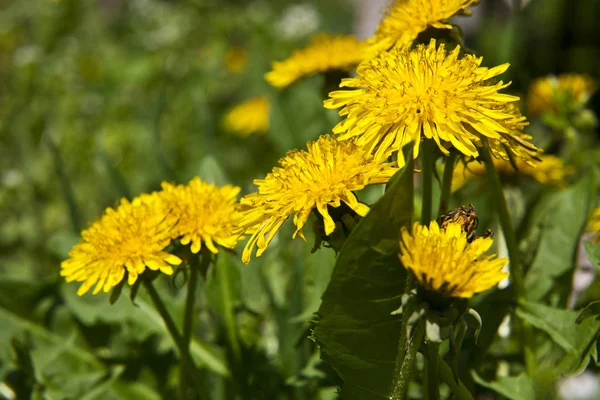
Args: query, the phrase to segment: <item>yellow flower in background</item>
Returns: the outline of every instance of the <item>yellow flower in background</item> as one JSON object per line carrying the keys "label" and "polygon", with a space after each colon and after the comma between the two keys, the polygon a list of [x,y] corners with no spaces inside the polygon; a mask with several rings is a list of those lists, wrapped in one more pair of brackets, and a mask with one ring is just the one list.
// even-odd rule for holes
{"label": "yellow flower in background", "polygon": [[579,106],[583,106],[597,89],[597,85],[589,76],[574,74],[565,74],[557,76],[552,75],[534,80],[530,87],[528,101],[528,112],[532,115],[540,114],[546,112],[556,113],[561,104],[571,104]]}
{"label": "yellow flower in background", "polygon": [[[519,159],[514,160],[516,170],[511,162],[507,160],[495,159],[493,161],[497,171],[502,175],[513,176],[520,175],[527,176],[544,185],[551,185],[561,187],[565,184],[566,179],[573,171],[572,166],[565,166],[563,160],[558,157],[551,155],[541,155],[539,161],[535,162],[531,165]],[[467,163],[458,162],[453,172],[452,189],[454,191],[459,189],[467,182],[477,177],[485,176],[485,168],[484,164],[474,160]]]}
{"label": "yellow flower in background", "polygon": [[224,119],[224,128],[242,137],[246,137],[255,134],[263,134],[267,132],[269,125],[269,115],[270,105],[267,97],[255,97],[244,102],[232,108],[226,115]]}
{"label": "yellow flower in background", "polygon": [[77,281],[83,283],[76,294],[81,296],[94,286],[93,294],[97,294],[101,289],[106,292],[121,282],[127,270],[128,282],[131,286],[146,269],[158,270],[170,276],[173,272],[172,265],[179,265],[182,260],[164,250],[171,242],[171,231],[177,221],[155,194],[141,196],[130,202],[123,198],[116,209],[107,208],[102,217],[82,232],[82,240],[69,252],[69,258],[61,263],[61,276],[65,277],[67,282]]}
{"label": "yellow flower in background", "polygon": [[231,47],[225,54],[225,64],[229,72],[234,73],[238,73],[242,72],[245,68],[247,64],[248,60],[248,54],[245,49],[236,47]]}
{"label": "yellow flower in background", "polygon": [[294,51],[291,56],[284,60],[272,62],[272,70],[265,74],[265,79],[274,87],[281,89],[301,78],[332,70],[347,70],[354,67],[367,57],[366,47],[364,43],[352,36],[339,35],[333,36],[326,34],[322,34],[315,37],[307,47]]}
{"label": "yellow flower in background", "polygon": [[430,27],[441,29],[452,29],[452,25],[448,24],[448,19],[455,15],[470,15],[469,6],[477,4],[479,0],[394,0],[376,30],[374,36],[367,41],[370,46],[380,51],[388,50],[393,47],[399,47],[403,48],[410,47],[419,34]]}
{"label": "yellow flower in background", "polygon": [[524,141],[517,130],[524,122],[517,109],[511,109],[507,106],[520,98],[498,92],[509,85],[502,82],[493,83],[492,79],[507,70],[508,64],[490,68],[480,67],[482,59],[468,54],[459,59],[460,46],[448,52],[443,44],[437,47],[434,39],[427,45],[418,45],[414,50],[395,48],[361,64],[357,69],[358,76],[343,80],[340,86],[354,89],[331,92],[323,105],[329,109],[341,108],[339,114],[345,117],[333,130],[343,140],[357,136],[360,144],[379,153],[394,150],[401,156],[401,147],[414,141],[415,158],[418,154],[422,135],[435,141],[442,152],[448,154],[447,148],[452,146],[467,156],[477,157],[484,137],[489,139],[492,149],[503,146],[517,157],[535,157],[536,150],[533,145]]}
{"label": "yellow flower in background", "polygon": [[263,253],[285,220],[292,215],[296,230],[293,237],[297,235],[304,238],[302,230],[312,211],[316,209],[323,218],[326,236],[335,230],[335,223],[329,213],[328,207],[339,207],[342,202],[359,215],[364,216],[369,210],[368,206],[359,202],[353,192],[362,189],[367,185],[386,183],[398,169],[397,164],[386,162],[386,157],[375,157],[359,148],[353,140],[338,142],[329,135],[323,135],[316,141],[307,143],[308,150],[292,150],[279,161],[280,166],[275,168],[263,179],[257,179],[253,181],[258,187],[258,191],[247,195],[240,200],[241,218],[239,224],[241,230],[251,236],[244,249],[242,258],[244,263],[248,263],[253,249],[258,246],[257,257]]}
{"label": "yellow flower in background", "polygon": [[597,243],[600,243],[600,206],[598,206],[593,212],[591,217],[589,221],[588,222],[588,232],[594,234],[595,234],[593,241]]}
{"label": "yellow flower in background", "polygon": [[161,199],[177,219],[177,223],[172,230],[172,238],[180,237],[183,245],[191,244],[191,250],[194,254],[199,252],[203,243],[213,253],[218,253],[217,244],[226,248],[234,248],[241,235],[233,233],[236,227],[237,218],[236,207],[236,197],[240,191],[240,187],[229,185],[221,187],[202,181],[196,176],[186,185],[176,185],[166,182],[162,182],[162,191],[158,193]]}
{"label": "yellow flower in background", "polygon": [[489,250],[493,242],[492,237],[480,237],[468,242],[467,233],[463,231],[461,223],[457,222],[451,222],[441,229],[436,221],[432,221],[428,227],[415,222],[411,233],[404,227],[401,232],[400,252],[399,256],[403,265],[413,273],[417,281],[427,290],[437,292],[449,297],[469,298],[476,294],[491,289],[509,275],[502,271],[508,260],[503,258],[497,259],[496,255],[482,256],[485,252]]}

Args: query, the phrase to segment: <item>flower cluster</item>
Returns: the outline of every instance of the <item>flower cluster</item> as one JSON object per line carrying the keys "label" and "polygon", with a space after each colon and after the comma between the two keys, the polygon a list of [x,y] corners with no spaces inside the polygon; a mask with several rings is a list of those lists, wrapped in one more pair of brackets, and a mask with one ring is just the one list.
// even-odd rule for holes
{"label": "flower cluster", "polygon": [[131,286],[146,269],[157,270],[169,275],[173,273],[172,266],[181,264],[182,260],[167,250],[172,240],[180,238],[182,244],[191,244],[191,251],[197,254],[203,242],[212,253],[219,252],[215,244],[232,249],[240,238],[234,233],[236,217],[236,197],[240,189],[232,186],[219,187],[206,183],[195,177],[188,185],[174,185],[163,182],[163,191],[147,194],[143,194],[131,201],[123,199],[115,209],[107,207],[103,216],[82,232],[82,240],[69,252],[69,258],[61,264],[61,274],[69,282],[74,281],[83,282],[77,293],[81,296],[96,284],[93,294],[97,294],[101,290],[107,292],[122,281],[126,271],[128,282]]}

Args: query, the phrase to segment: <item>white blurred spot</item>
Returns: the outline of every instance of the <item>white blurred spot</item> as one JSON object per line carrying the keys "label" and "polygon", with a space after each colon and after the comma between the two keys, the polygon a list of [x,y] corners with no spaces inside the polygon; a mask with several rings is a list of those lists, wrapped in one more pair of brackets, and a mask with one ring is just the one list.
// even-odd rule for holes
{"label": "white blurred spot", "polygon": [[600,398],[600,383],[597,377],[591,372],[587,371],[579,375],[566,378],[559,382],[558,387],[559,394],[562,399],[569,400],[591,400]]}
{"label": "white blurred spot", "polygon": [[503,338],[505,338],[509,336],[511,331],[510,323],[510,315],[506,315],[499,327],[498,330],[498,335]]}
{"label": "white blurred spot", "polygon": [[287,39],[296,39],[311,34],[317,30],[319,23],[319,16],[315,7],[309,4],[295,4],[287,7],[284,11],[281,19],[278,24],[277,28],[281,35]]}

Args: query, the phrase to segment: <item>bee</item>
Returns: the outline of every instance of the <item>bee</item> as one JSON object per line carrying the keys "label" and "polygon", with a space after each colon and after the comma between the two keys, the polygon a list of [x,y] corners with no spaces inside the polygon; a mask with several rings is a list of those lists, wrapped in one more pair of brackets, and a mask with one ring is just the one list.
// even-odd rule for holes
{"label": "bee", "polygon": [[[470,244],[475,238],[475,233],[479,223],[477,212],[472,204],[468,206],[461,205],[461,207],[455,209],[446,214],[440,216],[437,221],[441,228],[445,229],[449,223],[458,223],[461,225],[462,229],[467,235],[467,240]],[[487,230],[483,237],[492,237],[494,233],[490,230]]]}

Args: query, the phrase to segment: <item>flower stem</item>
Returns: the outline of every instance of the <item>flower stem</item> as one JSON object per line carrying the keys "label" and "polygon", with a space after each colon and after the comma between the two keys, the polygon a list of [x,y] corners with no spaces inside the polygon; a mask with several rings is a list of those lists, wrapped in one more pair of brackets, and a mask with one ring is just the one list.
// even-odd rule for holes
{"label": "flower stem", "polygon": [[440,400],[440,394],[439,390],[440,386],[439,377],[440,377],[439,364],[439,343],[428,341],[426,345],[427,361],[426,366],[427,364],[428,385],[427,389],[428,393],[428,400]]}
{"label": "flower stem", "polygon": [[451,369],[443,359],[438,355],[440,376],[442,379],[449,387],[456,397],[457,400],[474,400],[472,395],[460,380],[455,380]]}
{"label": "flower stem", "polygon": [[421,159],[422,161],[422,199],[421,222],[422,225],[429,225],[432,217],[432,207],[433,185],[433,171],[435,162],[433,145],[430,140],[425,140],[422,145],[423,150]]}
{"label": "flower stem", "polygon": [[410,382],[416,356],[419,348],[422,343],[425,331],[425,323],[424,318],[418,321],[408,342],[408,347],[405,355],[391,395],[391,400],[403,400],[405,397],[409,382]]}
{"label": "flower stem", "polygon": [[[509,270],[513,288],[517,301],[521,301],[526,299],[526,292],[524,282],[524,275],[521,266],[518,244],[499,176],[493,163],[488,143],[484,139],[484,148],[481,156],[485,163],[486,174],[492,190],[492,194],[506,243],[509,255]],[[529,376],[533,376],[535,369],[535,358],[533,350],[532,331],[531,325],[527,321],[522,321],[522,330],[524,346],[524,358],[526,370]]]}
{"label": "flower stem", "polygon": [[150,296],[167,329],[178,349],[181,355],[182,359],[186,358],[191,361],[186,364],[185,372],[190,382],[194,384],[196,393],[195,393],[198,398],[205,398],[203,389],[201,385],[196,368],[190,356],[189,349],[184,346],[183,339],[179,332],[175,323],[160,296],[154,287],[151,281],[143,279],[143,284]]}
{"label": "flower stem", "polygon": [[[182,342],[182,346],[187,350],[181,354],[180,383],[180,390],[182,398],[186,398],[185,394],[188,383],[186,377],[188,376],[189,366],[191,364],[190,353],[190,346],[195,310],[195,296],[198,279],[199,268],[201,268],[199,256],[192,254],[189,260],[190,274],[190,278],[188,282],[185,311],[183,323]],[[210,262],[210,256],[204,255],[202,257],[202,266],[207,267]]]}
{"label": "flower stem", "polygon": [[452,182],[454,167],[457,156],[457,152],[452,148],[445,162],[444,167],[440,200],[439,209],[439,215],[445,214],[448,212],[451,193]]}

